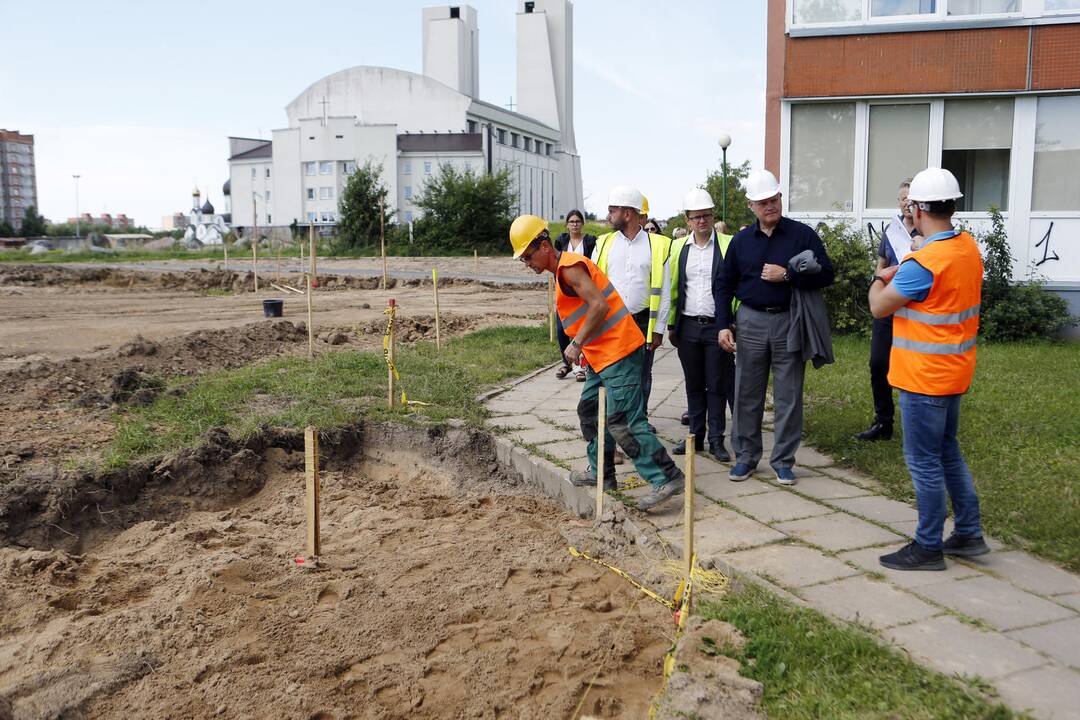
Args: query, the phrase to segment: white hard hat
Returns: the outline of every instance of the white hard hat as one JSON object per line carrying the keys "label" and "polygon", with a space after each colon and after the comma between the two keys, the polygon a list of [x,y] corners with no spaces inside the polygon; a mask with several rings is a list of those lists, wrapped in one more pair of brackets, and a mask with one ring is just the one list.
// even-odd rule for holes
{"label": "white hard hat", "polygon": [[957,179],[950,171],[940,168],[928,168],[915,175],[911,182],[908,196],[909,200],[919,202],[928,202],[954,200],[963,197]]}
{"label": "white hard hat", "polygon": [[697,210],[715,209],[715,206],[711,196],[706,190],[699,188],[695,188],[684,196],[683,209],[686,212]]}
{"label": "white hard hat", "polygon": [[781,191],[780,185],[775,176],[769,170],[754,170],[749,173],[746,182],[746,196],[749,201],[759,201],[768,199],[778,195]]}
{"label": "white hard hat", "polygon": [[644,197],[641,192],[635,188],[627,185],[620,185],[612,188],[609,193],[607,205],[617,207],[629,207],[639,212],[642,210]]}

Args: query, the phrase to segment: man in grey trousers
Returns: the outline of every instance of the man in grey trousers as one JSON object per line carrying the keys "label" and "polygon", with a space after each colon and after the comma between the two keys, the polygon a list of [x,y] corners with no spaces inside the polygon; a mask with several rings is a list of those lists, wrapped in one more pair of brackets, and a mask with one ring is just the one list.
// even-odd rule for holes
{"label": "man in grey trousers", "polygon": [[[835,271],[819,236],[811,227],[782,216],[782,197],[776,177],[764,169],[749,174],[746,184],[748,203],[758,222],[740,231],[732,240],[725,258],[716,307],[719,345],[727,352],[737,351],[730,308],[733,296],[741,302],[734,323],[738,335],[732,439],[737,461],[729,476],[732,481],[744,481],[755,471],[763,451],[761,426],[770,371],[773,377],[775,444],[770,459],[778,484],[795,485],[793,468],[803,426],[803,388],[805,362],[801,353],[788,350],[788,336],[792,321],[790,312],[792,289],[816,290],[832,284]],[[821,270],[815,274],[800,274],[787,263],[807,248],[812,251]]]}

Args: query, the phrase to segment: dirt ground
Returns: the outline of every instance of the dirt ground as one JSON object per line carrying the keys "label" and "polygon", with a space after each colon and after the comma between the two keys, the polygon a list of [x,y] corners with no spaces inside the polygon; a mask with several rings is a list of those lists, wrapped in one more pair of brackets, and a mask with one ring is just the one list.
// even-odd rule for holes
{"label": "dirt ground", "polygon": [[0,549],[0,694],[13,703],[15,717],[116,718],[568,718],[580,714],[606,718],[643,718],[661,682],[662,659],[672,641],[671,614],[612,574],[567,554],[568,539],[587,532],[562,509],[480,469],[485,479],[435,469],[451,466],[410,449],[378,452],[358,464],[322,474],[324,556],[318,569],[296,566],[294,556],[303,553],[303,452],[269,451],[259,470],[262,488],[227,510],[194,512],[171,521],[143,521],[70,554],[57,550]]}

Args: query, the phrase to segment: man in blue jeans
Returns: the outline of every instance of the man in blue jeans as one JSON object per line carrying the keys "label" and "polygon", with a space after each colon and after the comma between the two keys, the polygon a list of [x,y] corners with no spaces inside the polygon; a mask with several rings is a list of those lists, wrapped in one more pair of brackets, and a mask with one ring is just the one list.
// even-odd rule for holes
{"label": "man in blue jeans", "polygon": [[[899,389],[905,460],[913,481],[918,509],[918,521],[914,541],[897,551],[880,557],[881,566],[897,570],[945,570],[944,555],[975,556],[990,552],[981,532],[979,503],[969,469],[961,453],[958,440],[960,398],[970,387],[974,374],[983,270],[979,248],[970,234],[953,229],[951,221],[958,198],[962,197],[956,178],[946,170],[930,167],[913,178],[909,193],[914,223],[926,240],[899,265],[876,274],[869,289],[869,306],[875,318],[893,315],[893,344],[890,357],[889,383]],[[955,515],[955,531],[949,539],[941,542],[949,498]]]}

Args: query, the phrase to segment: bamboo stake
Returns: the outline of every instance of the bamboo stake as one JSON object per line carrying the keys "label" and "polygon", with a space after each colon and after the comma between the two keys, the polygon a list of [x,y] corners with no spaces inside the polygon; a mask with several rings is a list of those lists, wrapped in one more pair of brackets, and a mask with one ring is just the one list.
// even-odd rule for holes
{"label": "bamboo stake", "polygon": [[308,426],[305,430],[305,485],[306,547],[308,557],[314,558],[319,556],[321,551],[320,512],[320,492],[318,434],[316,427]]}
{"label": "bamboo stake", "polygon": [[224,270],[228,273],[228,247],[227,242],[223,238],[224,260]]}
{"label": "bamboo stake", "polygon": [[384,200],[380,198],[380,233],[381,253],[383,269],[382,278],[382,290],[387,290],[387,262],[384,227]]}
{"label": "bamboo stake", "polygon": [[308,357],[310,361],[314,356],[314,349],[313,351],[314,342],[312,296],[312,282],[310,274],[306,275],[307,285],[307,315],[308,337]]}
{"label": "bamboo stake", "polygon": [[277,251],[277,256],[276,271],[275,280],[280,281],[281,265],[281,243],[276,241]]}
{"label": "bamboo stake", "polygon": [[595,521],[599,523],[603,510],[603,487],[606,470],[605,463],[606,406],[606,388],[600,386],[598,397],[598,425],[597,448],[597,473]]}
{"label": "bamboo stake", "polygon": [[554,287],[554,276],[549,274],[548,277],[548,286],[547,290],[548,300],[548,314],[549,336],[549,342],[556,342],[556,333]]}
{"label": "bamboo stake", "polygon": [[257,257],[258,234],[257,211],[255,197],[253,194],[252,204],[253,206],[253,234],[251,248],[252,246],[252,263],[254,282],[254,292],[258,293]]}
{"label": "bamboo stake", "polygon": [[479,279],[479,270],[478,253],[476,249],[474,249],[474,271],[475,279]]}
{"label": "bamboo stake", "polygon": [[435,310],[435,320],[436,346],[437,350],[441,350],[440,323],[439,296],[438,283],[438,276],[437,269],[433,268],[432,273]]}
{"label": "bamboo stake", "polygon": [[311,281],[312,287],[318,288],[317,271],[317,245],[315,231],[313,226],[310,235],[310,241],[309,254]]}
{"label": "bamboo stake", "polygon": [[391,310],[390,315],[390,327],[389,340],[387,350],[389,360],[388,367],[388,407],[392,410],[394,406],[395,388],[394,369],[395,355],[395,330],[393,322],[396,311],[396,301],[391,298],[388,303]]}
{"label": "bamboo stake", "polygon": [[[300,240],[299,245],[300,272],[304,272],[304,242]],[[309,236],[313,230],[313,226],[309,226]]]}
{"label": "bamboo stake", "polygon": [[694,490],[695,456],[696,449],[694,435],[687,435],[686,445],[684,508],[685,517],[684,522],[684,560],[686,568],[686,576],[688,583],[692,572],[692,561],[694,550]]}
{"label": "bamboo stake", "polygon": [[258,285],[257,262],[257,242],[252,244],[252,262],[254,282],[254,292],[258,294]]}

